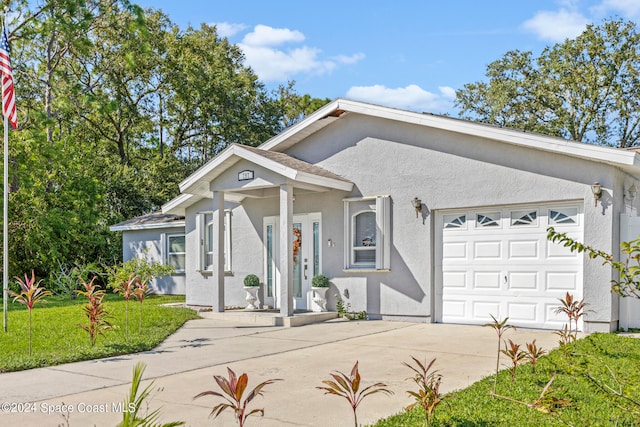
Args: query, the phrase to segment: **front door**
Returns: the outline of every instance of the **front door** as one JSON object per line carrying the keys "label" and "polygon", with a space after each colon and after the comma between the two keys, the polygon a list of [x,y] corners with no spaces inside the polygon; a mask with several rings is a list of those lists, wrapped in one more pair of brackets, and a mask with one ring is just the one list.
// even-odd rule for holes
{"label": "front door", "polygon": [[[292,245],[293,251],[293,286],[294,310],[310,310],[312,297],[311,284],[313,276],[320,273],[321,259],[321,227],[320,212],[311,214],[301,214],[293,216],[293,225],[288,244]],[[265,304],[275,308],[280,308],[280,284],[279,217],[265,217],[264,222],[263,238],[264,250]]]}

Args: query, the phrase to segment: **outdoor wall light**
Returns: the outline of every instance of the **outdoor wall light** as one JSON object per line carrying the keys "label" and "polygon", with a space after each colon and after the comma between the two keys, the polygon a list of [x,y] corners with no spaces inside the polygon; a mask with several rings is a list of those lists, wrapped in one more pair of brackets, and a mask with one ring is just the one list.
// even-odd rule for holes
{"label": "outdoor wall light", "polygon": [[625,196],[624,194],[624,198],[629,204],[633,204],[633,202],[637,194],[637,189],[635,185],[635,183],[633,183],[627,190]]}
{"label": "outdoor wall light", "polygon": [[597,201],[601,199],[602,193],[602,187],[600,183],[596,182],[590,186],[594,197],[595,205],[596,207],[597,205]]}
{"label": "outdoor wall light", "polygon": [[417,219],[419,214],[422,210],[422,200],[416,197],[411,201],[413,207],[415,208],[416,213],[416,217]]}

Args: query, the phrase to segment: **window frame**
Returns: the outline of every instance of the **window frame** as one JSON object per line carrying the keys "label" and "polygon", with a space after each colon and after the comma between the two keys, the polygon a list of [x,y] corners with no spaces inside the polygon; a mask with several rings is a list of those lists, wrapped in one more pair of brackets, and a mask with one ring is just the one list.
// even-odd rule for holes
{"label": "window frame", "polygon": [[[213,211],[205,211],[196,214],[196,225],[198,240],[198,260],[197,271],[202,272],[210,273],[214,271],[215,259],[215,242],[210,241],[213,236],[213,228],[215,225]],[[228,273],[232,272],[231,239],[231,210],[225,210],[224,213],[224,272]],[[209,254],[213,262],[210,264],[207,263]]]}
{"label": "window frame", "polygon": [[[391,249],[391,198],[387,195],[343,199],[344,205],[344,271],[390,271]],[[361,214],[367,212],[374,212],[376,224],[375,246],[369,247],[360,246],[355,244],[355,235],[356,217]],[[356,252],[364,250],[370,250],[375,249],[375,262],[371,263],[355,262]]]}
{"label": "window frame", "polygon": [[[183,269],[179,269],[174,266],[176,275],[177,274],[186,272],[186,233],[166,233],[165,236],[165,253],[166,255],[163,260],[166,265],[172,266],[170,260],[172,255],[181,255],[183,258]],[[184,240],[184,252],[171,252],[171,238],[175,237],[182,237]]]}

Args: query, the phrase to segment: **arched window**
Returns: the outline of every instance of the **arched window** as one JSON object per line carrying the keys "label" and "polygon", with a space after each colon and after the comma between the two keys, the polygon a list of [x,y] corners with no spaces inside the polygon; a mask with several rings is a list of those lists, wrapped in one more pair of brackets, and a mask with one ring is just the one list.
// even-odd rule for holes
{"label": "arched window", "polygon": [[391,200],[389,196],[376,196],[372,197],[344,199],[345,215],[345,269],[390,270],[391,248]]}
{"label": "arched window", "polygon": [[354,215],[352,220],[353,224],[352,229],[353,233],[352,242],[352,254],[353,264],[370,267],[375,267],[376,257],[376,215],[375,211],[364,211]]}

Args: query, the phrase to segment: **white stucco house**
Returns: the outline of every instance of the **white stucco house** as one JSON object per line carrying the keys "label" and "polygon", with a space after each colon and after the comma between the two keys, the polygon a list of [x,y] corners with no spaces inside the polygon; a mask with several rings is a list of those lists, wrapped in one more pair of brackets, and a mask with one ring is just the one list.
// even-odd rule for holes
{"label": "white stucco house", "polygon": [[[123,232],[124,260],[141,255],[173,264],[179,273],[156,284],[158,292],[186,294],[187,304],[209,306],[215,311],[244,304],[243,278],[252,272],[262,280],[261,302],[277,309],[285,316],[311,308],[311,278],[320,272],[330,278],[329,309],[341,298],[356,311],[365,310],[370,318],[433,322],[485,324],[491,314],[521,327],[560,328],[566,320],[553,312],[567,291],[586,301],[589,309],[583,324],[584,331],[608,331],[640,324],[637,303],[610,293],[610,283],[616,272],[582,254],[577,254],[545,239],[549,225],[606,252],[617,253],[621,240],[635,239],[640,231],[635,187],[640,186],[640,157],[634,151],[609,148],[450,118],[337,99],[256,148],[232,144],[180,184],[181,195],[162,206],[162,212],[139,217],[110,227]],[[594,196],[593,183],[601,184],[601,194]]]}

